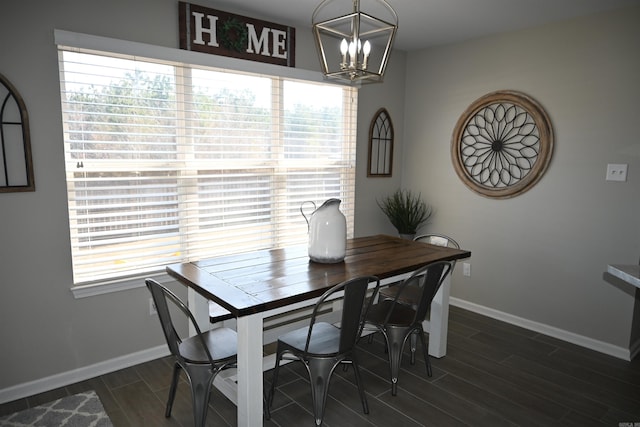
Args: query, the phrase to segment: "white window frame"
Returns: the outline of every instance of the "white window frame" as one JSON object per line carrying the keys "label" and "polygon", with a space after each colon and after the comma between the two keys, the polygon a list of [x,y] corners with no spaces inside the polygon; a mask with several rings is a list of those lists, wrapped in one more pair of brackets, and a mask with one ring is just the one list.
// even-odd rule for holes
{"label": "white window frame", "polygon": [[[59,46],[63,46],[67,51],[72,49],[101,51],[117,54],[138,56],[173,62],[178,62],[211,67],[222,68],[235,71],[256,73],[314,82],[321,82],[326,83],[321,73],[311,71],[240,60],[157,46],[58,30],[54,30],[55,43]],[[143,277],[155,277],[163,281],[169,280],[165,273],[160,271],[154,274],[145,274],[139,277],[131,276],[72,286],[71,290],[76,298],[84,297],[134,288],[143,286],[142,281]],[[353,234],[353,227],[351,223],[349,233]],[[352,127],[355,136],[356,123]],[[276,126],[275,132],[279,132]]]}

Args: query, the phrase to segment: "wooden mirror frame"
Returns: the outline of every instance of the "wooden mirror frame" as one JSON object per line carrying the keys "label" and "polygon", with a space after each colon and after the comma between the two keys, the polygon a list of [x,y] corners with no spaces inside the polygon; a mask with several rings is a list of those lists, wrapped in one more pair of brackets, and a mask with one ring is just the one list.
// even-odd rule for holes
{"label": "wooden mirror frame", "polygon": [[35,191],[34,177],[31,152],[28,115],[26,107],[20,95],[13,85],[0,73],[0,193],[11,192],[20,192]]}
{"label": "wooden mirror frame", "polygon": [[550,164],[554,143],[553,130],[548,116],[540,104],[530,97],[520,92],[503,90],[490,93],[473,102],[460,117],[454,128],[451,145],[451,154],[454,167],[456,172],[465,185],[478,194],[491,198],[510,198],[522,194],[534,186],[541,178]]}
{"label": "wooden mirror frame", "polygon": [[369,140],[367,172],[367,177],[388,177],[392,176],[394,141],[394,130],[392,121],[388,112],[385,108],[381,108],[375,114],[371,122],[369,132]]}

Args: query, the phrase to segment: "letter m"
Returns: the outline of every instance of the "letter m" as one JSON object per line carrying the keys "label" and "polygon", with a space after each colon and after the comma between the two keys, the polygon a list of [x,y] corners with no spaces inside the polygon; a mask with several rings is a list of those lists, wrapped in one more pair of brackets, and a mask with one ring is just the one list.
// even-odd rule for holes
{"label": "letter m", "polygon": [[[271,56],[268,46],[269,34],[270,30],[264,26],[261,33],[260,38],[258,38],[254,25],[247,23],[248,35],[248,46],[246,52],[249,53],[257,53],[266,56]],[[253,50],[255,46],[257,49]]]}

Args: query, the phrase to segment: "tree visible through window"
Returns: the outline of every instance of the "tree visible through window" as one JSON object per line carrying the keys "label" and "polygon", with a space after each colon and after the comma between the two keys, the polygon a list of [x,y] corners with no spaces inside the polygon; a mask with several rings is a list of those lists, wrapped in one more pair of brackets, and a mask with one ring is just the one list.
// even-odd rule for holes
{"label": "tree visible through window", "polygon": [[162,270],[166,264],[249,250],[263,249],[307,242],[306,224],[298,209],[304,200],[322,202],[330,197],[340,198],[352,234],[355,170],[355,118],[357,93],[352,88],[176,64],[60,48],[60,71],[73,269],[75,285],[136,276]]}

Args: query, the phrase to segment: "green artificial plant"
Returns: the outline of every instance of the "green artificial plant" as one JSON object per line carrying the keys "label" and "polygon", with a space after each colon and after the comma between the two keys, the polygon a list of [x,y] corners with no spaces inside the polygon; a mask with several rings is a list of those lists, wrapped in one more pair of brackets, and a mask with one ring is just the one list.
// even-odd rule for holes
{"label": "green artificial plant", "polygon": [[397,229],[399,234],[412,235],[416,234],[419,227],[427,221],[432,214],[432,207],[423,201],[420,193],[414,195],[410,190],[398,189],[392,194],[377,202],[379,206],[395,228]]}

